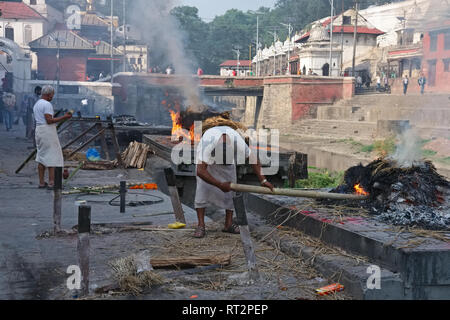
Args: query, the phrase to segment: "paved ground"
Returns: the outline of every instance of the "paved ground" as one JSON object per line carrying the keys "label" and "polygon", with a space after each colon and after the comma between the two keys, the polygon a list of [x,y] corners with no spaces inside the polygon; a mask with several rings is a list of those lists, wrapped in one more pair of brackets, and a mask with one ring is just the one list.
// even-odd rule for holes
{"label": "paved ground", "polygon": [[[245,263],[239,235],[224,234],[220,231],[222,222],[208,219],[208,236],[203,239],[194,239],[191,231],[185,230],[162,232],[150,232],[142,231],[120,232],[112,228],[95,228],[90,237],[91,249],[90,287],[92,293],[95,288],[113,283],[109,262],[141,252],[150,252],[151,256],[175,256],[183,254],[205,254],[209,252],[232,253],[232,264],[219,270],[211,270],[191,275],[184,273],[177,275],[170,271],[157,271],[165,279],[163,284],[136,297],[126,293],[98,295],[90,294],[89,299],[188,299],[195,294],[200,299],[316,299],[313,289],[328,283],[326,279],[300,259],[295,259],[264,243],[256,243],[257,255],[263,277],[263,283],[250,285],[245,282]],[[13,131],[7,133],[2,125],[0,131],[0,218],[0,299],[72,299],[75,294],[66,288],[66,268],[77,263],[77,236],[48,236],[47,232],[52,230],[53,191],[39,190],[35,162],[31,162],[17,176],[14,171],[31,150],[32,143],[24,138],[24,128],[15,126]],[[92,208],[92,224],[118,223],[127,224],[140,222],[162,227],[174,221],[168,197],[158,191],[129,191],[128,198],[162,199],[163,202],[150,206],[128,207],[125,214],[121,214],[118,207],[107,203],[116,195],[106,194],[97,196],[71,195],[63,196],[63,228],[70,229],[77,224],[75,200],[87,200]],[[132,170],[112,170],[108,171],[80,171],[65,189],[76,186],[118,184],[120,180],[152,182],[146,171]],[[184,207],[188,227],[192,227],[196,222],[195,210]],[[271,230],[253,216],[249,216],[252,226],[260,231]],[[342,292],[331,299],[348,299]],[[149,215],[165,213],[154,217]]]}

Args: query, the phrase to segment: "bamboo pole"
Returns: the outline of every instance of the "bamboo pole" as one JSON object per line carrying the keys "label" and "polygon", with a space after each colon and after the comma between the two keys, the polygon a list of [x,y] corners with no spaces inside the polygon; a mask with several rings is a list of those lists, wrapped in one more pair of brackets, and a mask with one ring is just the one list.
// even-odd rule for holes
{"label": "bamboo pole", "polygon": [[286,189],[274,188],[273,193],[268,187],[264,187],[249,185],[237,184],[231,183],[231,188],[233,191],[255,193],[276,195],[311,198],[322,199],[345,200],[364,200],[368,198],[368,196],[359,195],[351,194],[344,194],[332,193],[313,191],[309,191],[294,189]]}

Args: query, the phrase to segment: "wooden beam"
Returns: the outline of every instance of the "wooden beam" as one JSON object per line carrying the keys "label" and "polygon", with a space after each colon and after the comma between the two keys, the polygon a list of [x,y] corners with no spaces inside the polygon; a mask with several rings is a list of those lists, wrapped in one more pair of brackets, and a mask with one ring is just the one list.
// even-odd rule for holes
{"label": "wooden beam", "polygon": [[213,256],[188,256],[172,258],[159,257],[155,257],[150,259],[150,263],[153,268],[159,268],[170,267],[174,268],[189,267],[201,266],[218,264],[221,265],[229,265],[231,262],[231,254],[221,254]]}
{"label": "wooden beam", "polygon": [[353,200],[357,201],[360,200],[364,200],[368,198],[368,196],[359,195],[353,194],[343,194],[322,192],[314,191],[310,191],[294,189],[286,189],[274,188],[273,193],[269,188],[249,185],[237,184],[231,183],[231,189],[238,192],[244,192],[266,194],[287,196],[296,197],[300,197],[322,199],[345,200]]}

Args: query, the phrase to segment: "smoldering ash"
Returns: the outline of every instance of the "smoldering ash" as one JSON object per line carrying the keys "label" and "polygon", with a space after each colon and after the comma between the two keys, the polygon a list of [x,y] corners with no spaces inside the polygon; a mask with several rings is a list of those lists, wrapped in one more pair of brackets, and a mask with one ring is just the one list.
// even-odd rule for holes
{"label": "smoldering ash", "polygon": [[191,57],[186,57],[186,51],[183,45],[186,37],[181,29],[177,20],[170,14],[170,10],[175,6],[179,4],[177,1],[169,0],[134,0],[131,4],[131,12],[132,14],[130,23],[137,26],[141,31],[144,39],[149,45],[151,50],[158,53],[166,58],[168,62],[174,66],[175,71],[181,82],[181,89],[187,105],[195,107],[200,105],[199,88],[197,81],[193,76],[194,72],[191,66],[196,65]]}

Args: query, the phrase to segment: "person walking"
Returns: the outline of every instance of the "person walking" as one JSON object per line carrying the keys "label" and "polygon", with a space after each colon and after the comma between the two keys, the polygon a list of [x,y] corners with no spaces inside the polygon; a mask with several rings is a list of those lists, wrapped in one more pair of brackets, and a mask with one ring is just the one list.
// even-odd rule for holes
{"label": "person walking", "polygon": [[361,76],[359,74],[357,77],[357,87],[360,88],[362,87],[363,81]]}
{"label": "person walking", "polygon": [[404,95],[406,95],[409,82],[408,76],[406,74],[402,80],[403,84],[403,91]]}
{"label": "person walking", "polygon": [[[54,186],[54,179],[55,167],[63,167],[64,165],[63,155],[56,127],[56,123],[72,118],[72,114],[69,112],[62,117],[54,118],[54,111],[51,102],[53,98],[55,91],[53,87],[48,85],[43,87],[41,99],[37,101],[33,108],[36,125],[36,131],[35,133],[37,152],[35,161],[38,163],[39,188],[45,188],[52,190]],[[48,167],[49,180],[48,184],[44,181],[45,171]]]}
{"label": "person walking", "polygon": [[389,82],[387,74],[386,76],[385,74],[383,79],[385,91],[387,92],[389,88]]}
{"label": "person walking", "polygon": [[5,125],[7,131],[10,131],[12,128],[13,118],[13,114],[15,106],[15,95],[11,93],[7,92],[4,92],[2,97],[2,101],[4,105],[3,114],[4,121]]}
{"label": "person walking", "polygon": [[421,75],[418,80],[418,84],[420,87],[420,93],[422,94],[424,93],[424,89],[426,82],[426,78],[422,72]]}
{"label": "person walking", "polygon": [[376,90],[379,91],[380,91],[381,87],[381,79],[380,75],[377,75],[376,78],[376,86],[377,84]]}

